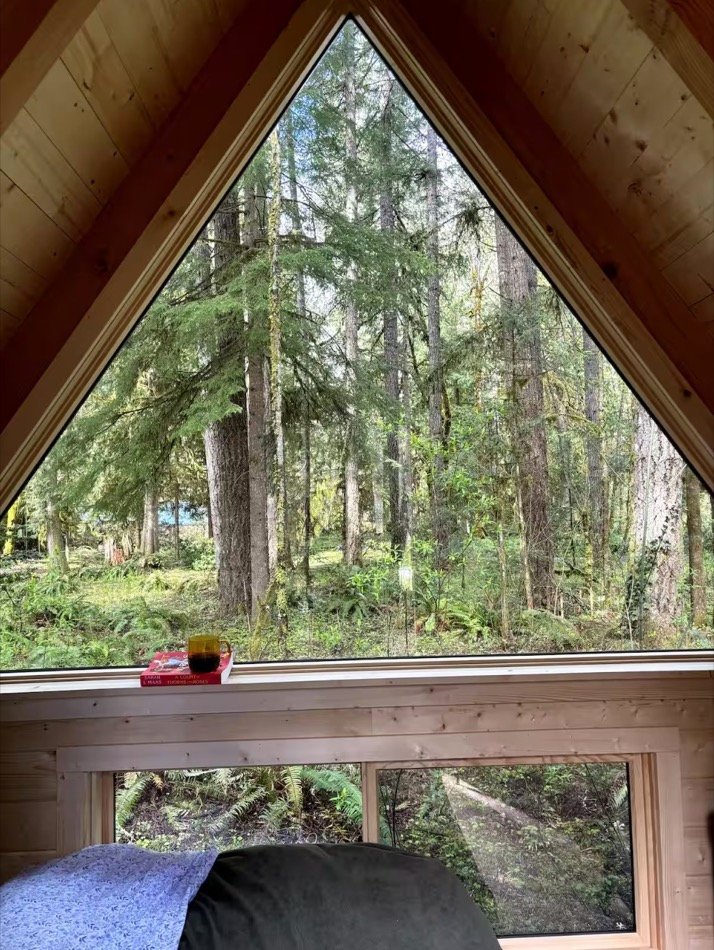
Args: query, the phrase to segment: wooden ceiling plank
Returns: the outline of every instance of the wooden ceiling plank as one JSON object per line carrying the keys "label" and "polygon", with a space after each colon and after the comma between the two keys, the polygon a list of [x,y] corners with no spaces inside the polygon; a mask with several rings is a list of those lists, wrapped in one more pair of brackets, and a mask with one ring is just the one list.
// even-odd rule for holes
{"label": "wooden ceiling plank", "polygon": [[64,63],[60,60],[52,67],[27,104],[27,110],[103,206],[128,172],[128,166]]}
{"label": "wooden ceiling plank", "polygon": [[0,345],[5,346],[14,335],[20,325],[20,321],[4,309],[0,308]]}
{"label": "wooden ceiling plank", "polygon": [[663,274],[688,306],[693,306],[709,296],[714,290],[714,232],[710,234],[663,270]]}
{"label": "wooden ceiling plank", "polygon": [[711,324],[714,328],[714,292],[696,304],[690,309],[699,321],[706,324]]}
{"label": "wooden ceiling plank", "polygon": [[143,104],[155,127],[162,125],[176,106],[181,97],[180,85],[172,70],[170,59],[158,35],[157,25],[145,0],[99,0],[98,12],[112,42],[140,97]]}
{"label": "wooden ceiling plank", "polygon": [[4,280],[30,299],[36,300],[46,288],[48,282],[36,272],[30,268],[4,247],[0,245],[0,272]]}
{"label": "wooden ceiling plank", "polygon": [[221,26],[224,33],[229,30],[246,0],[213,0]]}
{"label": "wooden ceiling plank", "polygon": [[682,223],[676,234],[672,235],[664,244],[652,251],[652,258],[661,271],[706,238],[714,229],[714,204],[710,204],[694,219]]}
{"label": "wooden ceiling plank", "polygon": [[490,43],[498,46],[502,27],[508,12],[508,3],[503,0],[478,0],[478,3],[471,3],[467,0],[462,5],[481,33]]}
{"label": "wooden ceiling plank", "polygon": [[15,335],[15,345],[28,355],[21,365],[5,357],[0,375],[0,508],[10,501],[86,393],[225,192],[281,110],[302,83],[341,21],[341,6],[324,0],[272,0],[269,18],[261,4],[246,4],[174,113],[95,222],[53,284],[35,306]]}
{"label": "wooden ceiling plank", "polygon": [[74,246],[69,237],[14,183],[4,173],[0,172],[0,232],[5,247],[28,267],[47,279],[52,279],[69,256]]}
{"label": "wooden ceiling plank", "polygon": [[[672,198],[698,171],[708,166],[714,157],[714,126],[698,101],[691,96],[667,123],[655,133],[636,161],[611,182],[612,206],[621,213],[629,229],[635,233],[651,218],[658,208]],[[714,199],[714,179],[702,193],[705,205]],[[680,225],[688,223],[679,208]]]}
{"label": "wooden ceiling plank", "polygon": [[75,242],[84,234],[101,209],[101,205],[40,127],[26,110],[22,108],[0,141],[0,167],[25,193],[43,211]]}
{"label": "wooden ceiling plank", "polygon": [[710,58],[714,61],[714,7],[709,0],[666,0],[693,36],[697,37]]}
{"label": "wooden ceiling plank", "polygon": [[701,43],[706,42],[706,27],[701,29],[702,24],[698,22],[696,31],[689,28],[682,18],[685,8],[693,8],[691,3],[673,4],[666,0],[622,0],[640,27],[660,50],[684,83],[712,117],[714,117],[714,66],[712,51],[708,52]]}
{"label": "wooden ceiling plank", "polygon": [[179,3],[173,3],[166,0],[145,0],[156,24],[156,28],[172,70],[181,90],[186,90],[200,68],[217,44],[222,34],[218,17],[214,8],[214,18],[208,17],[208,9],[198,0],[183,0]]}
{"label": "wooden ceiling plank", "polygon": [[624,189],[623,171],[632,166],[657,132],[678,110],[690,94],[658,50],[653,49],[597,130],[594,137],[578,158],[579,164],[609,202],[614,204]]}
{"label": "wooden ceiling plank", "polygon": [[602,28],[594,39],[590,49],[552,121],[552,127],[572,154],[579,155],[591,140],[596,130],[634,76],[652,49],[652,44],[637,26],[618,0],[610,8]]}
{"label": "wooden ceiling plank", "polygon": [[511,0],[502,22],[497,45],[499,55],[508,70],[515,79],[522,81],[528,73],[549,26],[552,12],[541,0]]}
{"label": "wooden ceiling plank", "polygon": [[128,165],[132,165],[146,149],[153,135],[154,129],[150,118],[109,36],[98,12],[94,11],[63,53],[62,60],[77,84],[83,91],[93,110],[118,148]]}
{"label": "wooden ceiling plank", "polygon": [[5,0],[0,6],[0,136],[5,131],[95,6],[96,0]]}
{"label": "wooden ceiling plank", "polygon": [[14,286],[4,279],[0,277],[0,307],[12,316],[19,322],[24,318],[31,308],[35,300]]}
{"label": "wooden ceiling plank", "polygon": [[683,226],[687,226],[710,204],[714,177],[714,162],[710,162],[702,168],[698,170],[666,201],[635,231],[634,236],[644,248],[655,251],[666,246],[667,242],[676,238]]}
{"label": "wooden ceiling plank", "polygon": [[561,4],[551,20],[550,27],[536,56],[527,79],[522,88],[542,115],[549,121],[556,115],[574,79],[583,63],[590,55],[592,45],[606,23],[612,0],[593,0],[586,4],[578,4],[568,0],[561,0]]}
{"label": "wooden ceiling plank", "polygon": [[500,63],[491,47],[471,30],[455,0],[443,0],[437,5],[406,6],[398,0],[364,0],[361,16],[364,27],[400,71],[407,86],[431,115],[456,153],[480,178],[483,188],[513,226],[619,368],[631,382],[649,408],[708,484],[714,486],[714,386],[707,347],[691,345],[701,327],[639,246]]}

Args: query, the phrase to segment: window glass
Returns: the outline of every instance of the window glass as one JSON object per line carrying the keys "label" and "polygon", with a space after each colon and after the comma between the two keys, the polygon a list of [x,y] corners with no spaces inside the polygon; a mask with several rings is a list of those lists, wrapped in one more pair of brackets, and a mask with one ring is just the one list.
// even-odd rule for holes
{"label": "window glass", "polygon": [[573,765],[534,765],[384,770],[379,773],[380,833],[382,840],[402,849],[437,858],[456,873],[490,919],[499,936],[629,931],[634,929],[633,877],[627,765],[619,763],[593,763]]}
{"label": "window glass", "polygon": [[605,651],[712,646],[712,501],[646,410],[641,406],[355,25],[345,26],[269,137],[221,204],[84,404],[0,524],[0,668],[145,665],[156,650],[182,648],[190,632],[216,632],[231,639],[238,660]]}
{"label": "window glass", "polygon": [[130,843],[160,851],[197,850],[213,847],[223,850],[259,844],[350,842],[361,840],[362,804],[360,767],[353,765],[222,768],[117,773],[115,777],[116,840],[120,843]]}

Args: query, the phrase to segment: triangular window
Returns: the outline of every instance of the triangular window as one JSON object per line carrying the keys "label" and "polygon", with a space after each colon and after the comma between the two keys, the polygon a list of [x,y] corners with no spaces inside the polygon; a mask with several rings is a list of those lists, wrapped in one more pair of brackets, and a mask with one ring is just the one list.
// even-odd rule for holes
{"label": "triangular window", "polygon": [[0,643],[3,668],[144,664],[158,648],[181,648],[190,632],[215,631],[232,639],[237,660],[599,651],[709,646],[712,642],[711,507],[701,485],[362,34],[348,22],[2,522]]}

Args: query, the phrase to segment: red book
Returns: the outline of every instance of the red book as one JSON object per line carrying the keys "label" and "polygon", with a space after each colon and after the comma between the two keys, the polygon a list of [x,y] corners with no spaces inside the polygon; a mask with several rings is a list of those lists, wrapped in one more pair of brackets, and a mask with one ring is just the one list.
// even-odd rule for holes
{"label": "red book", "polygon": [[149,687],[195,685],[219,685],[227,680],[233,664],[233,654],[221,654],[219,666],[215,671],[203,673],[192,673],[188,664],[188,655],[186,651],[157,652],[147,668],[140,675],[140,685]]}

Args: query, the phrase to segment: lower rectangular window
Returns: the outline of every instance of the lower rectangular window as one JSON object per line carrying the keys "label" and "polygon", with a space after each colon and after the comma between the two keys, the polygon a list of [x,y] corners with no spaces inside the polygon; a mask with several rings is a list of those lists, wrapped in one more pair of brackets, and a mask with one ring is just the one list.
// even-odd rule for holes
{"label": "lower rectangular window", "polygon": [[130,843],[160,851],[197,850],[213,847],[223,850],[258,844],[349,842],[361,840],[362,802],[360,766],[346,764],[326,766],[278,766],[125,772],[115,773],[115,836],[118,843]]}
{"label": "lower rectangular window", "polygon": [[634,931],[635,923],[629,774],[626,762],[585,762],[576,764],[500,765],[467,765],[430,767],[386,767],[378,769],[379,839],[398,848],[436,858],[456,873],[492,922],[498,936],[588,934]]}

